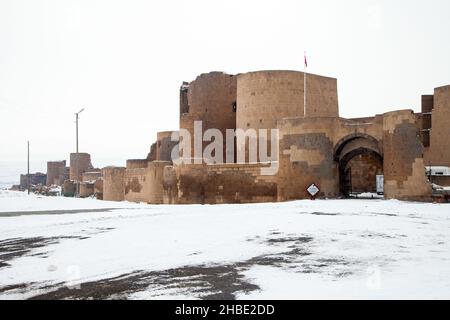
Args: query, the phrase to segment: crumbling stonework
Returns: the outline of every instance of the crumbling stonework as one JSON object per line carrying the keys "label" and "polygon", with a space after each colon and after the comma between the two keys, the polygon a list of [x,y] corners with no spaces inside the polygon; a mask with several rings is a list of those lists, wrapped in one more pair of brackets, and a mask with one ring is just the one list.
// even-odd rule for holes
{"label": "crumbling stonework", "polygon": [[82,182],[92,182],[92,183],[101,178],[102,178],[102,172],[100,171],[94,171],[90,172],[84,172],[82,175]]}
{"label": "crumbling stonework", "polygon": [[287,119],[280,121],[278,125],[280,130],[280,145],[278,181],[278,201],[309,198],[307,188],[313,183],[320,187],[319,197],[335,197],[339,196],[338,169],[338,163],[334,161],[334,133],[339,123],[339,119],[335,118],[297,118],[293,119]]}
{"label": "crumbling stonework", "polygon": [[90,171],[94,168],[93,167],[91,163],[91,158],[89,154],[85,153],[74,153],[70,154],[70,180],[77,181],[82,181],[82,177],[83,173]]}
{"label": "crumbling stonework", "polygon": [[39,172],[37,173],[24,174],[20,175],[20,189],[22,190],[26,190],[30,183],[30,186],[34,186],[41,185],[45,186],[46,185],[46,181],[47,175]]}
{"label": "crumbling stonework", "polygon": [[75,196],[77,189],[76,191],[77,186],[75,182],[70,180],[65,180],[63,184],[63,189],[62,187],[63,195],[66,197],[73,197]]}
{"label": "crumbling stonework", "polygon": [[163,170],[163,203],[166,204],[176,204],[178,201],[178,183],[176,171],[174,167],[175,166],[165,166]]}
{"label": "crumbling stonework", "polygon": [[104,183],[103,178],[99,178],[101,179],[97,179],[94,184],[94,194],[95,194],[97,199],[99,200],[103,200],[103,187]]}
{"label": "crumbling stonework", "polygon": [[178,145],[178,141],[172,141],[172,136],[174,132],[172,131],[169,131],[165,132],[159,132],[157,135],[156,161],[164,161],[171,162],[174,160],[178,160],[176,159],[172,159],[172,152],[174,148]]}
{"label": "crumbling stonework", "polygon": [[61,174],[64,174],[66,166],[66,162],[65,160],[63,161],[57,161],[47,162],[47,186],[55,185],[59,186],[63,185],[61,183]]}
{"label": "crumbling stonework", "polygon": [[429,197],[431,194],[431,186],[425,174],[425,165],[423,159],[423,146],[419,139],[419,134],[415,116],[413,112],[408,109],[403,111],[395,111],[384,115],[383,139],[384,151],[385,198],[394,198],[401,199]]}
{"label": "crumbling stonework", "polygon": [[60,167],[59,170],[59,180],[57,184],[59,186],[61,186],[65,183],[63,182],[70,179],[70,167]]}
{"label": "crumbling stonework", "polygon": [[164,167],[169,166],[171,162],[155,161],[148,163],[147,167],[143,168],[128,168],[125,170],[124,181],[124,188],[125,200],[135,202],[144,202],[156,204],[164,204],[164,196],[163,179]]}
{"label": "crumbling stonework", "polygon": [[145,160],[127,160],[127,168],[117,167],[108,167],[103,169],[103,178],[101,188],[102,196],[104,200],[115,201],[120,201],[125,200],[133,202],[143,202],[157,204],[161,204],[165,203],[164,172],[166,168],[170,167],[171,162],[165,161],[157,161],[149,162]]}
{"label": "crumbling stonework", "polygon": [[82,198],[87,198],[93,196],[95,192],[95,186],[94,188],[95,183],[93,182],[80,182],[79,185],[79,197]]}
{"label": "crumbling stonework", "polygon": [[134,169],[147,168],[148,166],[149,161],[145,159],[132,159],[126,161],[126,168],[129,169]]}
{"label": "crumbling stonework", "polygon": [[156,161],[157,159],[156,151],[157,145],[157,143],[156,142],[151,145],[150,152],[148,154],[146,159],[149,161]]}

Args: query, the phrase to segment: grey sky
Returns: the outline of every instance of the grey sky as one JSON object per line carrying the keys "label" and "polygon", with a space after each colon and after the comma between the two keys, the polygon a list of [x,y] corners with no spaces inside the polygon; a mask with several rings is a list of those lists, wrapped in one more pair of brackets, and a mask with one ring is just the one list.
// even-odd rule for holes
{"label": "grey sky", "polygon": [[66,159],[74,149],[74,113],[82,107],[87,108],[80,118],[80,150],[92,153],[94,166],[145,157],[158,132],[178,128],[178,92],[181,82],[193,80],[198,74],[215,70],[236,73],[265,69],[303,69],[303,51],[307,50],[310,72],[338,78],[340,112],[343,117],[365,116],[401,108],[412,108],[419,111],[420,94],[432,93],[433,88],[450,83],[450,0],[411,1],[401,0],[377,1],[373,0],[255,1],[232,0],[222,1],[146,1],[0,0],[0,159],[11,161],[22,159],[26,156],[26,139],[32,140],[33,159],[40,161]]}

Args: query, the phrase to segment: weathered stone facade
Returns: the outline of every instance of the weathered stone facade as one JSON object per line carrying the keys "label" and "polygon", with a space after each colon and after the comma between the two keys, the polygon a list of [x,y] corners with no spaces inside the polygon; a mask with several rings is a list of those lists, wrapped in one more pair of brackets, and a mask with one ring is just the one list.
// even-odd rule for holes
{"label": "weathered stone facade", "polygon": [[450,166],[450,107],[450,85],[434,89],[434,96],[429,96],[429,99],[433,100],[428,104],[433,106],[428,112],[430,113],[431,123],[425,123],[424,131],[425,130],[429,129],[429,134],[430,142],[425,151],[425,161],[426,165],[441,166]]}
{"label": "weathered stone facade", "polygon": [[[276,176],[261,176],[260,169],[267,165],[257,164],[238,164],[194,165],[183,165],[175,167],[176,176],[176,180],[172,180],[172,184],[165,183],[165,192],[169,195],[171,191],[170,187],[175,187],[178,193],[177,200],[172,203],[187,204],[196,203],[207,204],[240,203],[275,202],[277,199],[277,193]],[[176,186],[173,182],[176,181]]]}
{"label": "weathered stone facade", "polygon": [[82,177],[83,173],[90,171],[94,168],[93,167],[91,163],[91,158],[90,154],[84,153],[74,153],[70,154],[70,180],[77,181],[82,181]]}
{"label": "weathered stone facade", "polygon": [[39,172],[37,173],[24,174],[20,175],[20,189],[23,190],[27,189],[29,185],[32,186],[42,185],[46,185],[47,174],[42,173]]}
{"label": "weathered stone facade", "polygon": [[[236,93],[237,77],[219,72],[213,72],[201,75],[194,81],[188,84],[184,83],[180,90],[180,128],[188,131],[193,138],[195,134],[203,135],[206,130],[211,129],[217,129],[226,137],[226,129],[236,129]],[[180,154],[182,158],[202,158],[202,152],[208,143],[200,141],[201,145],[199,148],[195,148],[195,144],[191,142],[190,155]],[[194,132],[194,125],[196,121],[202,121],[202,127],[198,132]],[[200,154],[195,154],[195,149],[200,150]],[[226,153],[226,147],[224,143],[223,153]]]}
{"label": "weathered stone facade", "polygon": [[[258,129],[279,130],[279,137],[276,154],[270,154],[269,161],[256,163],[240,162],[236,155],[236,149],[243,147],[233,142],[233,163],[211,163],[210,159],[202,159],[200,163],[174,162],[171,155],[178,142],[171,141],[172,132],[159,133],[146,160],[128,160],[126,168],[104,168],[103,173],[103,199],[119,201],[123,200],[161,204],[183,204],[200,203],[205,204],[275,202],[310,198],[307,189],[312,183],[320,187],[319,198],[333,198],[346,196],[352,193],[377,192],[376,176],[384,175],[384,193],[386,198],[428,200],[432,193],[432,186],[425,172],[425,165],[450,166],[450,125],[450,86],[437,88],[433,95],[422,96],[422,113],[415,113],[411,110],[401,110],[365,118],[345,119],[340,117],[336,79],[293,71],[259,71],[235,76],[217,72],[202,75],[192,82],[184,82],[180,90],[180,130],[184,129],[192,135],[202,136],[207,129],[219,129],[225,140],[227,129]],[[200,157],[210,142],[201,141],[189,146],[191,160]],[[275,164],[277,168],[274,175],[264,175],[262,170]],[[202,129],[195,131],[195,121],[202,121]],[[228,150],[224,142],[223,155],[225,161]],[[444,177],[440,177],[441,182],[450,181]],[[182,159],[188,158],[185,154],[179,153]],[[306,98],[304,89],[306,80]]]}
{"label": "weathered stone facade", "polygon": [[66,174],[66,161],[64,160],[62,161],[55,161],[47,162],[47,186],[56,185],[61,187],[64,182],[64,180],[68,178]]}
{"label": "weathered stone facade", "polygon": [[84,172],[82,175],[82,182],[94,182],[99,179],[102,178],[102,172],[100,171],[93,171],[91,172]]}
{"label": "weathered stone facade", "polygon": [[124,180],[124,192],[125,200],[133,202],[143,202],[157,204],[164,204],[164,197],[163,178],[164,168],[172,163],[165,161],[155,161],[153,162],[149,162],[146,167],[139,168],[127,167],[125,171]]}
{"label": "weathered stone facade", "polygon": [[172,159],[172,152],[173,148],[179,143],[176,141],[172,141],[172,135],[175,133],[172,131],[169,131],[165,132],[161,132],[157,133],[156,152],[156,157],[155,161],[164,161],[171,162],[177,159]]}
{"label": "weathered stone facade", "polygon": [[126,168],[122,167],[107,167],[102,169],[103,179],[103,200],[110,201],[125,201],[125,193],[124,182],[125,172]]}

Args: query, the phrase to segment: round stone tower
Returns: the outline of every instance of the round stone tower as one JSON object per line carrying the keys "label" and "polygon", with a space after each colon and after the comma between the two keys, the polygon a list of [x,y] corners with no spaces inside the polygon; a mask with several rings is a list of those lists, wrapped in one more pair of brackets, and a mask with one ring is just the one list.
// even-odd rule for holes
{"label": "round stone tower", "polygon": [[[226,134],[226,129],[236,129],[236,76],[230,75],[220,72],[213,72],[201,75],[194,81],[182,85],[180,91],[180,129],[185,129],[190,133],[192,141],[191,144],[191,158],[195,157],[194,150],[194,124],[197,120],[202,122],[202,129],[199,133],[203,136],[204,132],[209,129],[219,129],[225,138]],[[203,151],[208,143],[202,143],[202,147],[196,149]],[[180,154],[181,157],[186,158],[186,155]],[[224,142],[224,156],[226,150]]]}
{"label": "round stone tower", "polygon": [[103,200],[110,201],[121,201],[125,200],[125,191],[124,184],[125,172],[126,168],[122,167],[107,167],[102,169],[103,175]]}
{"label": "round stone tower", "polygon": [[305,77],[305,73],[294,71],[259,71],[239,75],[237,79],[237,108],[236,127],[242,129],[270,129],[277,128],[277,121],[284,118],[309,117],[338,117],[337,83],[336,79],[310,74],[306,74],[306,111],[305,108],[304,85]]}

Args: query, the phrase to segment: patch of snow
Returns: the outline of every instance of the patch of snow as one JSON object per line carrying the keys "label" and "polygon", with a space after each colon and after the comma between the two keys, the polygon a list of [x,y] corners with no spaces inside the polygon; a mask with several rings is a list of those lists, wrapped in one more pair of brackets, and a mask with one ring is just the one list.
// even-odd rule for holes
{"label": "patch of snow", "polygon": [[[256,263],[240,271],[250,282],[259,286],[260,290],[237,294],[239,298],[271,299],[350,298],[372,299],[409,298],[450,299],[450,205],[377,200],[324,200],[261,204],[204,206],[200,205],[162,206],[108,202],[91,199],[28,196],[24,193],[0,192],[0,212],[81,209],[120,208],[109,212],[87,212],[72,214],[0,217],[0,241],[19,238],[59,239],[53,243],[33,249],[28,253],[8,261],[9,266],[0,268],[0,298],[23,298],[42,293],[42,286],[73,281],[74,273],[79,283],[101,280],[141,271],[147,272],[202,265],[211,266],[240,263],[257,257],[286,254],[294,247],[308,254],[292,254],[288,265],[262,265]],[[130,293],[130,298],[196,298],[192,292],[167,288],[151,289]],[[2,292],[1,287],[25,283],[36,283],[24,292]],[[302,242],[303,237],[311,240]]]}
{"label": "patch of snow", "polygon": [[18,191],[0,190],[0,217],[2,212],[18,212],[37,211],[60,210],[82,210],[91,209],[114,208],[135,208],[142,207],[142,204],[137,204],[126,202],[118,202],[100,201],[93,199],[82,199],[59,197],[49,197],[32,194],[28,195],[26,191],[22,192]]}

